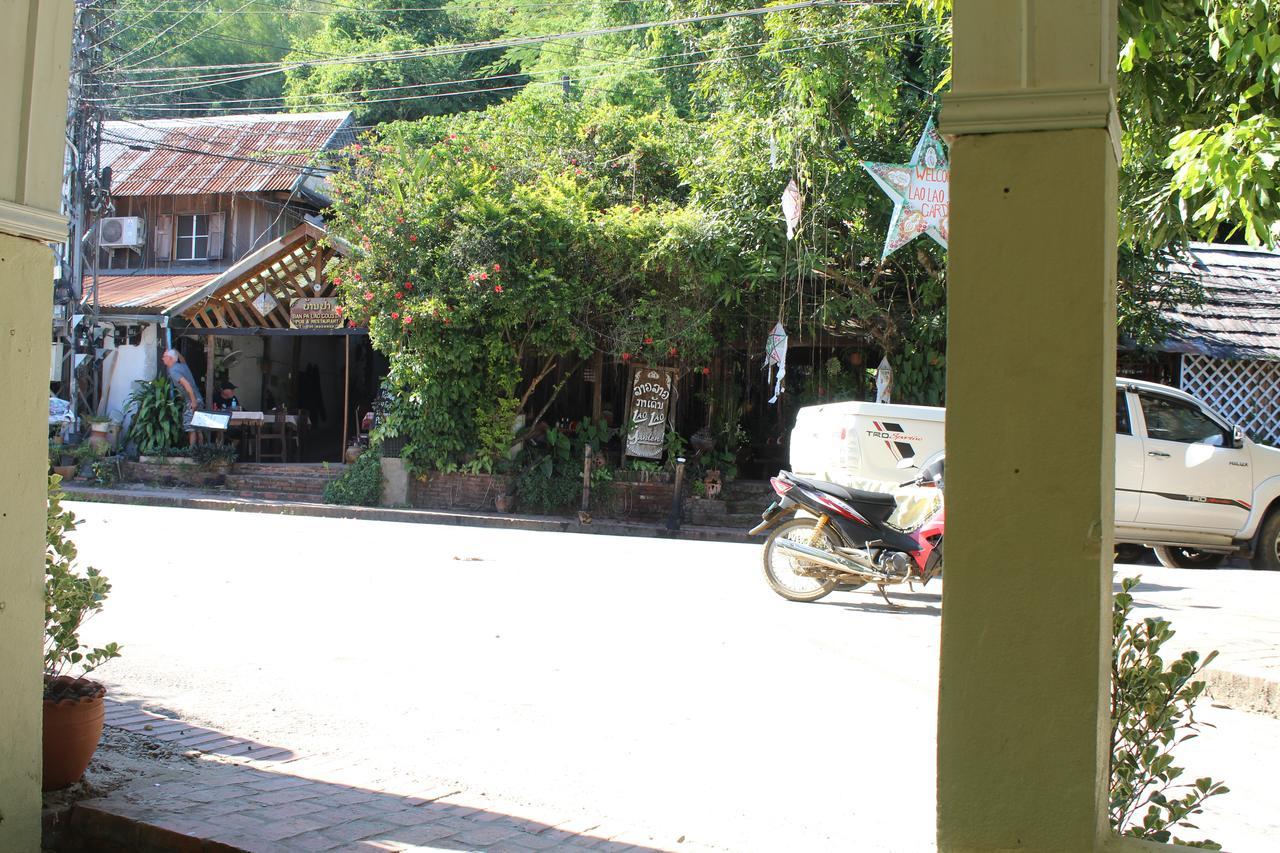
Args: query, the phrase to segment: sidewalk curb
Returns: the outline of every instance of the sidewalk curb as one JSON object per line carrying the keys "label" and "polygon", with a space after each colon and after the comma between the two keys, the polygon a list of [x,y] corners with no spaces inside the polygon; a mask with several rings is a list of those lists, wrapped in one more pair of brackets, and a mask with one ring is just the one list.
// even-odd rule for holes
{"label": "sidewalk curb", "polygon": [[354,519],[585,534],[629,536],[697,541],[737,543],[760,543],[764,537],[749,537],[746,532],[727,528],[685,526],[675,531],[669,530],[659,522],[641,524],[632,522],[598,521],[584,525],[573,519],[506,515],[494,513],[437,511],[433,510],[367,507],[209,496],[180,491],[141,490],[135,491],[64,484],[63,489],[68,499],[88,502],[261,513],[327,518]]}

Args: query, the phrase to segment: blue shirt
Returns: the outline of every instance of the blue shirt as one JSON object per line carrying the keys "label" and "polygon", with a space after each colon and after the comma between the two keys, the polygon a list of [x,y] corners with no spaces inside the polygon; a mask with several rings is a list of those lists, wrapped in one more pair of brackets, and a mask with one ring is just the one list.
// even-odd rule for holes
{"label": "blue shirt", "polygon": [[184,405],[189,405],[190,399],[185,391],[179,384],[179,379],[184,379],[189,383],[197,401],[197,407],[199,406],[200,394],[196,381],[188,366],[182,362],[176,361],[173,365],[167,368],[169,377],[178,393],[179,398]]}

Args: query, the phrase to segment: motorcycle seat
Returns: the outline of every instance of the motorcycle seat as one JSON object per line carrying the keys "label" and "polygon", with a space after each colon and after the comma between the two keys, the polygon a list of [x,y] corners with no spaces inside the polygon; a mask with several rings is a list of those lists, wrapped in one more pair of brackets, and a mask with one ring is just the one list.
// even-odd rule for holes
{"label": "motorcycle seat", "polygon": [[826,481],[797,476],[792,474],[790,478],[800,485],[805,486],[832,495],[845,501],[884,506],[896,506],[896,498],[891,494],[850,488]]}

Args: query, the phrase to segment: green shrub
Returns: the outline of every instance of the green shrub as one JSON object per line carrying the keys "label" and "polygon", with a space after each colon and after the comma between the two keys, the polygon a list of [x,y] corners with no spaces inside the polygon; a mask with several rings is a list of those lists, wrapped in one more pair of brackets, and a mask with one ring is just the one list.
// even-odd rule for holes
{"label": "green shrub", "polygon": [[380,460],[380,455],[376,449],[370,449],[361,454],[340,476],[326,485],[324,493],[324,503],[360,506],[377,506],[380,502],[382,490],[382,478]]}
{"label": "green shrub", "polygon": [[[1131,591],[1140,581],[1139,577],[1122,580],[1122,590],[1114,598],[1111,721],[1110,822],[1120,835],[1218,850],[1222,847],[1213,841],[1187,842],[1172,836],[1172,828],[1196,828],[1188,819],[1201,811],[1205,799],[1229,792],[1226,786],[1207,777],[1197,778],[1193,785],[1175,785],[1184,769],[1173,765],[1173,747],[1195,736],[1199,726],[1192,709],[1206,687],[1204,682],[1192,680],[1218,655],[1213,651],[1201,661],[1198,652],[1188,650],[1166,667],[1158,651],[1174,634],[1168,621],[1155,617],[1130,622],[1133,600]],[[1175,788],[1183,790],[1180,796],[1172,795]]]}
{"label": "green shrub", "polygon": [[128,435],[137,444],[139,453],[143,455],[156,455],[158,451],[176,445],[182,434],[183,405],[177,398],[172,385],[165,376],[159,377],[140,386],[131,394],[126,403],[125,410],[133,415]]}

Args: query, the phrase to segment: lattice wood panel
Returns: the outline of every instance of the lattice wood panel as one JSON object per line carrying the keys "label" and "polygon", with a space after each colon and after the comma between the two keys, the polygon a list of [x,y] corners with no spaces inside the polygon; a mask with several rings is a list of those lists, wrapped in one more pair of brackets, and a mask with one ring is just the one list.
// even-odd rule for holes
{"label": "lattice wood panel", "polygon": [[1201,399],[1213,409],[1232,422],[1240,425],[1257,441],[1280,446],[1280,362],[1220,359],[1199,355],[1183,355],[1181,388]]}

